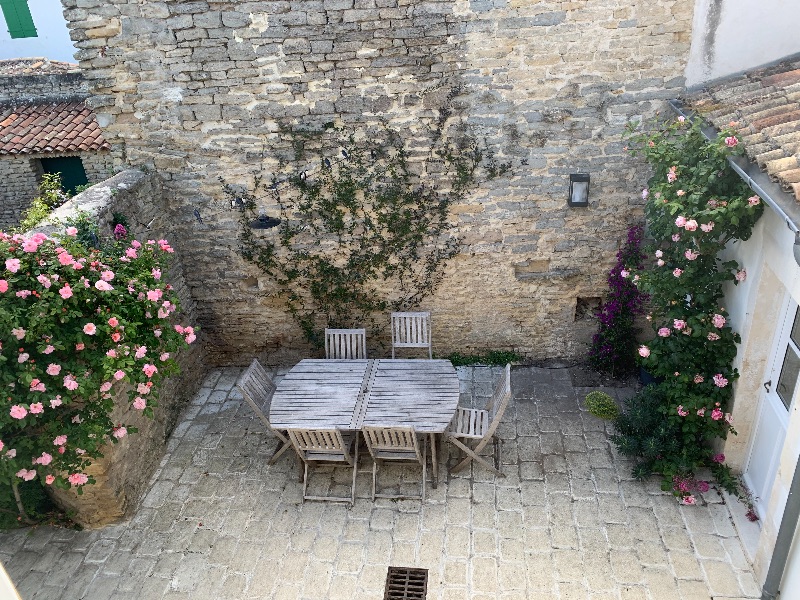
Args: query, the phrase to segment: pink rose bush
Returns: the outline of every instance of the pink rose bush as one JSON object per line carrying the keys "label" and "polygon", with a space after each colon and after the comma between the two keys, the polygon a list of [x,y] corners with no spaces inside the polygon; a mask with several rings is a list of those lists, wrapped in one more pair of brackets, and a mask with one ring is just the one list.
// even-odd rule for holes
{"label": "pink rose bush", "polygon": [[[53,239],[41,234],[25,236],[0,232],[0,380],[0,389],[14,391],[0,396],[0,482],[11,485],[36,479],[58,488],[79,487],[95,482],[84,471],[107,445],[137,432],[135,427],[109,419],[115,404],[123,403],[151,418],[157,406],[157,391],[164,378],[178,371],[175,358],[179,350],[196,339],[193,327],[174,324],[179,308],[177,299],[162,275],[173,248],[164,240],[143,243],[122,237],[102,241],[101,250],[82,246],[79,227],[70,226],[65,235]],[[114,394],[114,384],[121,379],[130,384],[128,392]],[[129,250],[135,250],[137,255],[131,259]]]}
{"label": "pink rose bush", "polygon": [[696,469],[709,467],[717,482],[735,494],[740,490],[728,467],[711,451],[713,440],[735,433],[730,414],[726,412],[739,374],[733,366],[740,337],[733,329],[723,301],[723,285],[745,282],[747,272],[735,261],[721,259],[723,248],[733,240],[746,240],[763,211],[763,204],[729,167],[728,157],[744,152],[734,131],[726,130],[713,142],[706,141],[700,130],[700,123],[677,119],[665,125],[657,122],[650,131],[629,128],[630,152],[645,157],[654,173],[646,187],[649,191],[645,207],[648,231],[655,243],[648,249],[649,262],[639,269],[624,265],[640,290],[649,296],[655,335],[647,344],[647,353],[638,352],[639,364],[657,380],[634,397],[616,423],[618,432],[613,439],[622,453],[638,460],[633,474],[641,478],[657,472],[663,476],[663,486],[689,505],[698,501],[693,492],[702,491],[708,483],[698,484],[693,475]]}

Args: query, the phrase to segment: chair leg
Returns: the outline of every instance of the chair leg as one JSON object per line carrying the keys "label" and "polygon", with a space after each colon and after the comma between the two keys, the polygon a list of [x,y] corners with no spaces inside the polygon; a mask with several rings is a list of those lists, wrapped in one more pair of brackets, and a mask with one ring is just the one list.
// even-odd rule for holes
{"label": "chair leg", "polygon": [[427,436],[423,434],[423,449],[422,472],[422,502],[425,502],[426,489],[427,469]]}
{"label": "chair leg", "polygon": [[489,469],[497,475],[501,477],[506,477],[503,473],[494,466],[478,455],[475,451],[464,444],[454,437],[449,437],[448,441],[452,443],[464,451],[467,455],[463,460],[450,470],[452,473],[460,471],[467,466],[470,462],[474,460],[480,463]]}
{"label": "chair leg", "polygon": [[352,480],[351,493],[350,506],[352,507],[354,503],[356,482],[358,467],[358,434],[356,431],[356,437],[354,445],[355,446],[354,453],[353,471]]}
{"label": "chair leg", "polygon": [[308,473],[308,463],[304,462],[303,485],[303,503],[305,502],[307,489]]}
{"label": "chair leg", "polygon": [[376,498],[377,476],[377,459],[373,458],[372,479],[372,501],[374,502]]}
{"label": "chair leg", "polygon": [[291,442],[287,440],[288,441],[283,442],[279,441],[272,456],[268,462],[269,466],[275,464],[283,454],[287,450],[292,447]]}

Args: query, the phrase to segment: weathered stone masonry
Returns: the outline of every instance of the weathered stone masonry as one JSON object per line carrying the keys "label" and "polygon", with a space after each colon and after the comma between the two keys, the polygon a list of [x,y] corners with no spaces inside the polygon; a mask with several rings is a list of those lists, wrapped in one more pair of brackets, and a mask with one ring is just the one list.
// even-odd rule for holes
{"label": "weathered stone masonry", "polygon": [[[627,120],[659,110],[664,99],[680,95],[692,21],[692,0],[656,1],[631,5],[613,0],[538,2],[519,0],[413,0],[203,1],[63,0],[80,61],[94,94],[91,101],[119,162],[147,166],[162,173],[171,200],[167,210],[176,230],[171,236],[192,263],[187,275],[214,361],[225,362],[288,347],[302,348],[300,331],[269,292],[270,284],[235,255],[236,215],[224,204],[216,177],[222,173],[231,183],[248,183],[257,169],[270,173],[274,148],[281,146],[281,124],[367,123],[384,118],[413,137],[438,116],[437,110],[449,89],[460,89],[452,108],[494,147],[502,160],[515,159],[514,173],[484,185],[453,213],[464,241],[463,252],[448,265],[445,281],[425,306],[433,311],[435,352],[510,347],[534,358],[579,356],[595,324],[574,319],[577,299],[602,296],[606,273],[629,221],[640,217],[639,192],[646,174],[624,154],[621,133]],[[591,173],[591,206],[587,209],[566,208],[568,174]]]}

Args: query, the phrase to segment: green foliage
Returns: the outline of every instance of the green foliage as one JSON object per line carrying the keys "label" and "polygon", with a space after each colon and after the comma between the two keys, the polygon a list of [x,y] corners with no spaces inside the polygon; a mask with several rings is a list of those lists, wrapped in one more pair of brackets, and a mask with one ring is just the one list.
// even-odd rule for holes
{"label": "green foliage", "polygon": [[605,420],[614,420],[619,416],[620,412],[615,400],[611,396],[606,393],[598,391],[591,391],[585,398],[585,404],[590,414]]}
{"label": "green foliage", "polygon": [[60,173],[46,174],[42,176],[39,186],[39,195],[33,199],[29,208],[23,213],[18,230],[23,232],[31,229],[36,226],[48,217],[51,212],[66,202],[70,197],[62,190],[61,177]]}
{"label": "green foliage", "polygon": [[503,351],[491,350],[481,354],[463,354],[456,352],[443,357],[448,360],[455,366],[483,365],[496,366],[504,366],[510,363],[518,362],[522,360],[522,356],[513,351]]}
{"label": "green foliage", "polygon": [[731,486],[726,469],[713,458],[711,442],[734,432],[727,409],[732,396],[732,383],[740,374],[732,367],[740,337],[728,324],[728,314],[720,304],[725,283],[742,281],[747,276],[735,261],[722,261],[719,256],[728,243],[748,239],[764,207],[729,166],[726,157],[742,152],[734,131],[723,131],[714,142],[708,142],[701,134],[699,121],[691,125],[680,118],[648,132],[629,131],[634,146],[633,154],[642,154],[654,169],[648,188],[644,190],[649,233],[656,241],[643,268],[630,265],[630,274],[641,291],[649,295],[653,312],[648,316],[657,335],[639,350],[642,366],[661,382],[647,388],[629,404],[617,421],[617,434],[614,441],[622,453],[639,459],[635,474],[661,473],[665,489],[671,489],[686,503],[693,503],[694,472],[703,466],[710,467],[721,485]]}
{"label": "green foliage", "polygon": [[[283,179],[275,175],[268,182],[258,178],[252,191],[223,182],[223,189],[232,206],[242,207],[239,232],[240,255],[260,268],[274,282],[308,341],[322,348],[324,327],[380,327],[375,315],[392,310],[409,310],[431,295],[443,276],[443,264],[459,251],[459,238],[453,234],[449,211],[451,204],[462,201],[477,184],[477,172],[482,164],[490,164],[487,177],[505,172],[509,165],[499,164],[467,134],[450,143],[436,130],[424,164],[412,160],[401,134],[385,126],[376,131],[347,131],[328,124],[320,131],[291,130],[283,133],[292,148],[291,156],[277,156],[282,165]],[[250,228],[264,202],[277,206],[281,220],[277,230],[263,235]],[[429,174],[426,181],[419,175],[420,169]]]}
{"label": "green foliage", "polygon": [[85,183],[87,184],[83,184],[75,186],[74,191],[74,195],[75,195],[79,194],[93,186],[95,184],[89,183]]}

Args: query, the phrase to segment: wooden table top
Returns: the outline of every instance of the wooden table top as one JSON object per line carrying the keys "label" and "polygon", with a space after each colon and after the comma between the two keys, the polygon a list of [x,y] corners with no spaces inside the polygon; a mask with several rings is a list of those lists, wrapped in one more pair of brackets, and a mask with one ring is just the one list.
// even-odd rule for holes
{"label": "wooden table top", "polygon": [[271,403],[270,422],[275,429],[337,428],[343,430],[359,430],[365,425],[410,426],[421,432],[439,433],[445,430],[457,408],[459,397],[459,382],[454,366],[447,360],[393,359],[357,360],[305,359],[298,363],[278,384]]}

